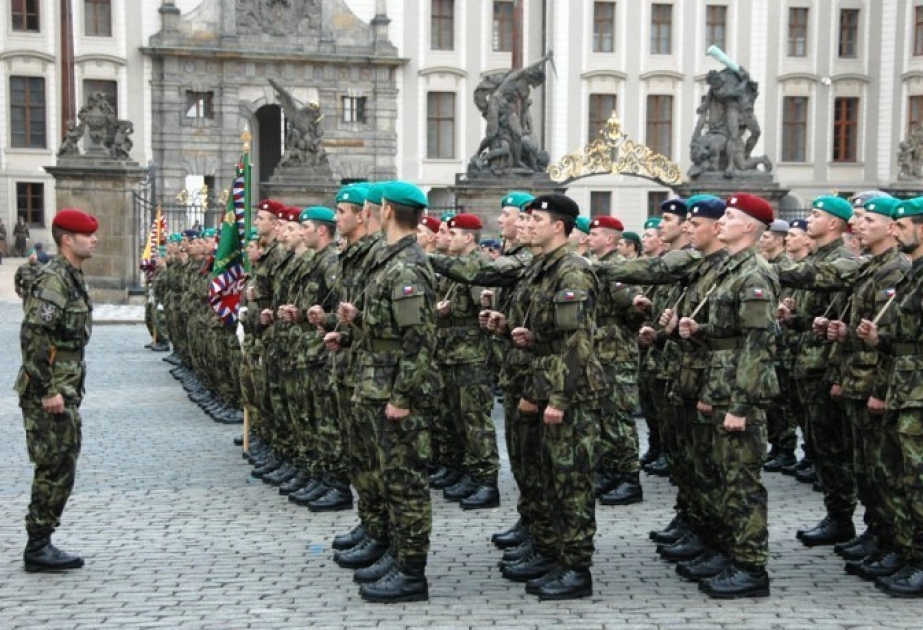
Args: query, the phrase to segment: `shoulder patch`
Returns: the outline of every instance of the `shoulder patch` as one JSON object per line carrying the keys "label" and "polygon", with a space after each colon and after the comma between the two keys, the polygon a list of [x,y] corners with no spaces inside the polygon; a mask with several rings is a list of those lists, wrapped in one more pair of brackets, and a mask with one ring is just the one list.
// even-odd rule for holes
{"label": "shoulder patch", "polygon": [[48,302],[60,308],[64,308],[67,302],[64,296],[55,291],[43,287],[37,289],[35,296],[42,301]]}

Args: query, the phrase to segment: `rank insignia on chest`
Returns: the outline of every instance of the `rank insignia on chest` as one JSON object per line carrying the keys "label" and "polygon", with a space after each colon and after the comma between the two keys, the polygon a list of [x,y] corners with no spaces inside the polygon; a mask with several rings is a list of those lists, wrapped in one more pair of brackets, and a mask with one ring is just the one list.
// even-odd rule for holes
{"label": "rank insignia on chest", "polygon": [[405,296],[409,296],[414,295],[415,291],[414,287],[412,286],[404,286],[402,289],[402,294]]}
{"label": "rank insignia on chest", "polygon": [[572,291],[565,291],[563,295],[564,300],[574,300],[576,297],[575,293]]}
{"label": "rank insignia on chest", "polygon": [[765,295],[763,289],[759,288],[755,288],[751,290],[752,297],[761,298]]}
{"label": "rank insignia on chest", "polygon": [[40,308],[39,315],[42,320],[46,322],[51,322],[54,317],[56,310],[55,305],[51,304],[43,304]]}

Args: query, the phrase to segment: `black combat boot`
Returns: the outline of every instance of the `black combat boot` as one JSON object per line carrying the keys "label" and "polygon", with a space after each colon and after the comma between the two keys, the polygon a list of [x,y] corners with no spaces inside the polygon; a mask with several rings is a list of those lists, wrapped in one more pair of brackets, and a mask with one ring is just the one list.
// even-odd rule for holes
{"label": "black combat boot", "polygon": [[793,451],[781,451],[763,465],[763,471],[774,473],[781,472],[784,467],[794,465],[798,462]]}
{"label": "black combat boot", "polygon": [[460,470],[452,468],[445,468],[443,474],[431,478],[430,482],[430,486],[432,489],[443,490],[455,485],[457,483],[462,479],[464,475]]}
{"label": "black combat boot", "polygon": [[595,485],[595,493],[597,496],[601,496],[611,491],[620,481],[621,477],[619,473],[611,470],[601,470],[596,472]]}
{"label": "black combat boot", "polygon": [[62,571],[81,568],[84,566],[84,560],[79,556],[68,553],[56,547],[51,543],[50,536],[30,536],[23,555],[24,567],[27,572],[49,572]]}
{"label": "black combat boot", "polygon": [[687,561],[679,562],[676,566],[676,571],[680,576],[693,581],[699,581],[717,576],[723,572],[730,564],[730,560],[723,554],[717,551],[707,548],[704,552],[691,561]]}
{"label": "black combat boot", "polygon": [[897,597],[908,598],[919,598],[923,597],[923,562],[918,561],[915,563],[908,563],[900,571],[889,577],[879,578],[876,582],[876,586],[889,595]]}
{"label": "black combat boot", "polygon": [[523,524],[522,519],[519,519],[514,526],[507,530],[502,532],[498,532],[492,535],[491,542],[501,549],[506,549],[517,546],[523,542],[529,537],[528,528]]}
{"label": "black combat boot", "polygon": [[659,447],[651,444],[648,449],[641,457],[639,461],[642,467],[647,465],[657,460],[661,456],[661,451]]}
{"label": "black combat boot", "polygon": [[350,490],[348,483],[336,482],[331,482],[328,486],[327,492],[307,504],[308,509],[313,512],[328,512],[352,509],[353,505],[353,496]]}
{"label": "black combat boot", "polygon": [[331,545],[334,550],[345,550],[353,548],[364,540],[367,535],[367,530],[361,522],[350,531],[344,534],[340,534],[335,536]]}
{"label": "black combat boot", "polygon": [[475,490],[463,498],[460,502],[460,507],[464,510],[472,510],[493,508],[500,506],[500,497],[496,479],[492,480],[481,480],[476,482],[477,486]]}
{"label": "black combat boot", "polygon": [[552,570],[556,565],[556,561],[534,549],[529,555],[514,563],[504,565],[501,570],[504,578],[518,582],[523,582],[540,577]]}
{"label": "black combat boot", "polygon": [[395,555],[393,550],[389,549],[385,554],[370,566],[356,570],[353,576],[353,581],[362,584],[375,582],[381,579],[390,572],[395,565],[396,560]]}
{"label": "black combat boot", "polygon": [[862,534],[846,542],[834,545],[834,552],[838,554],[847,561],[860,560],[872,554],[878,549],[879,543],[879,537],[867,528]]}
{"label": "black combat boot", "polygon": [[649,538],[656,543],[663,544],[671,544],[675,543],[683,537],[688,530],[688,527],[680,515],[676,515],[664,530],[651,530],[649,533]]}
{"label": "black combat boot", "polygon": [[851,518],[847,517],[836,517],[829,515],[812,528],[797,531],[797,538],[806,546],[832,545],[839,542],[845,542],[855,537],[855,528]]}
{"label": "black combat boot", "polygon": [[770,593],[770,583],[768,574],[764,567],[745,567],[732,563],[722,573],[712,578],[699,582],[699,589],[711,597],[719,599],[733,599],[745,597],[768,597]]}
{"label": "black combat boot", "polygon": [[380,540],[367,536],[361,543],[350,549],[342,551],[337,551],[334,555],[334,559],[337,564],[343,568],[356,569],[367,567],[376,562],[389,548],[389,542]]}
{"label": "black combat boot", "polygon": [[643,468],[645,472],[654,476],[667,477],[671,475],[671,466],[666,454],[661,453],[657,459]]}
{"label": "black combat boot", "polygon": [[567,568],[557,573],[556,577],[545,582],[539,587],[537,593],[540,601],[566,600],[582,598],[591,596],[593,592],[591,572],[589,568]]}
{"label": "black combat boot", "polygon": [[360,587],[360,596],[367,601],[379,603],[404,603],[428,600],[428,584],[425,574],[425,564],[407,563],[402,567],[397,562],[386,575],[375,582],[364,584]]}
{"label": "black combat boot", "polygon": [[666,560],[675,562],[693,559],[705,550],[705,546],[699,537],[693,531],[687,531],[685,535],[675,543],[671,545],[657,545],[657,552]]}
{"label": "black combat boot", "polygon": [[288,496],[288,500],[300,506],[307,506],[313,501],[326,493],[328,487],[323,480],[315,478],[310,480],[302,489],[293,493]]}
{"label": "black combat boot", "polygon": [[478,487],[477,483],[468,475],[464,475],[460,481],[444,490],[443,493],[444,498],[450,501],[460,501],[474,492]]}
{"label": "black combat boot", "polygon": [[538,595],[539,593],[539,589],[547,583],[556,579],[566,568],[556,563],[555,566],[547,573],[542,576],[527,581],[525,590],[527,594]]}
{"label": "black combat boot", "polygon": [[809,468],[813,468],[813,463],[811,459],[807,457],[804,457],[795,464],[790,466],[784,466],[781,470],[781,474],[794,477],[798,472]]}
{"label": "black combat boot", "polygon": [[302,471],[298,471],[294,477],[279,486],[279,493],[284,496],[287,496],[303,488],[311,479],[310,475],[306,472]]}
{"label": "black combat boot", "polygon": [[504,552],[499,565],[501,569],[507,565],[514,564],[520,561],[524,558],[532,553],[534,546],[534,542],[531,536],[515,547],[507,548]]}
{"label": "black combat boot", "polygon": [[903,555],[895,551],[881,549],[861,560],[847,562],[844,568],[847,573],[869,580],[873,581],[880,577],[886,577],[897,573],[906,563]]}
{"label": "black combat boot", "polygon": [[251,473],[251,476],[258,479],[262,479],[266,475],[273,472],[281,467],[284,462],[279,458],[273,454],[269,454],[271,455],[263,462],[261,466],[256,467]]}
{"label": "black combat boot", "polygon": [[429,480],[430,486],[432,489],[434,482],[438,482],[448,471],[447,467],[439,465],[434,471],[429,474]]}
{"label": "black combat boot", "polygon": [[815,467],[812,463],[809,467],[796,471],[795,476],[796,480],[801,483],[813,484],[818,481]]}
{"label": "black combat boot", "polygon": [[267,484],[274,486],[279,486],[295,477],[298,473],[298,470],[292,463],[286,462],[276,470],[263,476],[262,481]]}
{"label": "black combat boot", "polygon": [[621,474],[617,483],[612,490],[600,497],[600,503],[603,505],[627,505],[643,501],[643,490],[640,481],[639,472]]}

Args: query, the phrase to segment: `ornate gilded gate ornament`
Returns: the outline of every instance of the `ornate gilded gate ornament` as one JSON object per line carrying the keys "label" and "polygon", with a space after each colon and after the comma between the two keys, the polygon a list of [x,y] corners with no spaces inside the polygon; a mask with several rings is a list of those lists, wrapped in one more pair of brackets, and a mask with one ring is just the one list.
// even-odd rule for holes
{"label": "ornate gilded gate ornament", "polygon": [[553,181],[561,183],[592,175],[613,174],[622,174],[647,178],[668,187],[676,186],[682,183],[683,177],[680,167],[664,156],[630,139],[622,130],[617,114],[613,111],[600,135],[581,151],[568,154],[549,166],[547,172]]}

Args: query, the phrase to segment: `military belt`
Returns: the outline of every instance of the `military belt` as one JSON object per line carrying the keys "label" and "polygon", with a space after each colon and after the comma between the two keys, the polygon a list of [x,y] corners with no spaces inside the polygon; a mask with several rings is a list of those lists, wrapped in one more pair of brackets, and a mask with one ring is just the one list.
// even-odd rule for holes
{"label": "military belt", "polygon": [[60,361],[69,362],[79,362],[84,360],[84,356],[82,351],[56,350],[54,356],[56,362]]}
{"label": "military belt", "polygon": [[709,350],[713,351],[730,350],[738,349],[744,347],[744,337],[738,336],[737,337],[715,338],[709,339],[708,344]]}
{"label": "military belt", "polygon": [[548,356],[561,353],[564,346],[563,340],[555,340],[545,343],[535,343],[531,348],[533,355],[538,356]]}
{"label": "military belt", "polygon": [[923,355],[923,343],[892,343],[892,354],[898,356]]}
{"label": "military belt", "polygon": [[479,323],[478,317],[450,317],[446,318],[437,318],[436,323],[438,328],[469,327],[477,327]]}
{"label": "military belt", "polygon": [[372,352],[392,352],[401,350],[402,346],[402,341],[398,339],[369,339]]}

